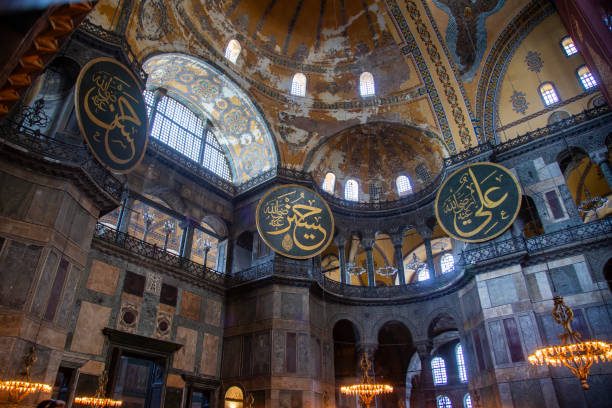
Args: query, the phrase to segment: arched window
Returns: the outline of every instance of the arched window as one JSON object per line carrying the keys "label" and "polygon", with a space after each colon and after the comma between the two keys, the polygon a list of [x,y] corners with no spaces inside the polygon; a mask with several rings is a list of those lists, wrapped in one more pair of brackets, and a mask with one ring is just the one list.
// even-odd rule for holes
{"label": "arched window", "polygon": [[346,200],[353,201],[358,201],[358,184],[356,180],[350,179],[348,180],[347,180],[345,185],[344,196]]}
{"label": "arched window", "polygon": [[226,48],[225,53],[225,58],[235,64],[239,55],[241,51],[241,46],[240,44],[237,40],[233,39],[231,40],[230,40]]}
{"label": "arched window", "polygon": [[461,344],[458,344],[455,351],[456,353],[457,364],[459,373],[460,381],[465,382],[467,382],[467,375],[464,357]]}
{"label": "arched window", "polygon": [[424,281],[430,279],[430,272],[428,268],[426,267],[424,267],[418,272],[417,277],[417,281]]}
{"label": "arched window", "polygon": [[[231,181],[232,177],[228,161],[211,128],[206,126],[202,120],[188,108],[170,97],[163,96],[158,102],[150,117],[153,124],[151,132],[151,136],[218,175],[226,180]],[[153,107],[153,101],[151,97],[152,91],[145,91],[144,96],[150,111]]]}
{"label": "arched window", "polygon": [[582,85],[585,90],[593,88],[597,86],[597,83],[593,75],[587,66],[583,65],[577,69],[577,74]]}
{"label": "arched window", "polygon": [[431,362],[432,373],[433,375],[434,385],[443,385],[447,383],[447,376],[446,372],[445,361],[440,357],[435,357]]}
{"label": "arched window", "polygon": [[568,36],[568,37],[563,38],[561,41],[561,45],[566,55],[566,56],[570,56],[576,54],[578,51],[572,38]]}
{"label": "arched window", "polygon": [[454,259],[452,255],[453,254],[447,253],[440,258],[440,269],[442,274],[444,274],[450,272],[454,270]]}
{"label": "arched window", "polygon": [[464,408],[473,408],[471,397],[469,393],[466,393],[463,400],[464,404]]}
{"label": "arched window", "polygon": [[400,175],[400,176],[396,178],[396,185],[398,193],[401,196],[409,194],[412,192],[412,188],[410,180],[407,176],[403,175]]}
{"label": "arched window", "polygon": [[452,404],[449,398],[449,397],[440,395],[442,396],[440,396],[437,397],[437,408],[452,408]]}
{"label": "arched window", "polygon": [[560,100],[556,90],[554,86],[551,82],[546,82],[539,87],[539,91],[541,95],[543,101],[546,106],[552,105],[556,103]]}
{"label": "arched window", "polygon": [[292,81],[291,92],[292,95],[304,97],[306,93],[306,82],[307,84],[306,76],[302,73],[296,73],[294,76]]}
{"label": "arched window", "polygon": [[371,96],[375,94],[375,90],[374,81],[373,75],[369,72],[363,72],[360,76],[360,94],[362,97]]}
{"label": "arched window", "polygon": [[335,177],[334,173],[328,172],[326,175],[322,185],[322,189],[327,192],[331,194],[333,194],[335,185]]}

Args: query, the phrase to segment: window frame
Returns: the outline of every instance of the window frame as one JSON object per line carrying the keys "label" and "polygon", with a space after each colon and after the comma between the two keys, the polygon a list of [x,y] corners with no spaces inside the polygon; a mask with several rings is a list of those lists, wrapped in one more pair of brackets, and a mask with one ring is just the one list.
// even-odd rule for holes
{"label": "window frame", "polygon": [[[584,91],[589,91],[598,88],[599,84],[596,79],[589,67],[585,64],[583,64],[576,69],[575,73]],[[590,87],[585,87],[584,80],[583,82],[582,77],[579,72],[579,71],[584,68],[588,71],[588,75],[589,75],[593,82],[593,85]]]}
{"label": "window frame", "polygon": [[[333,194],[335,190],[336,178],[335,174],[332,172],[328,172],[325,176],[323,182],[321,186],[322,190],[330,194]],[[328,176],[332,175],[329,185],[328,184]]]}
{"label": "window frame", "polygon": [[[345,200],[348,201],[355,202],[359,202],[359,184],[357,180],[352,178],[350,178],[346,180],[344,188],[344,193],[343,195]],[[354,199],[352,198],[348,198],[347,195],[347,185],[354,183],[355,188],[355,192]]]}
{"label": "window frame", "polygon": [[[232,38],[228,43],[226,47],[224,55],[226,59],[232,63],[232,64],[236,64],[237,60],[239,57],[242,51],[242,47],[239,41],[234,38]],[[231,58],[231,51],[229,47],[232,43],[236,43],[238,46],[238,52],[235,57],[236,58]]]}
{"label": "window frame", "polygon": [[[463,398],[463,402],[464,408],[473,408],[473,404],[470,393],[469,392],[465,394]],[[467,402],[469,398],[469,406]]]}
{"label": "window frame", "polygon": [[[545,107],[547,108],[556,105],[562,101],[562,99],[553,82],[549,81],[540,84],[538,88],[538,92]],[[555,102],[548,104],[547,103],[544,95],[542,91],[542,88],[547,85],[550,85],[552,88],[557,99]]]}
{"label": "window frame", "polygon": [[[408,195],[413,194],[412,182],[408,176],[404,174],[397,176],[395,181],[396,187],[397,192],[399,197],[403,197]],[[400,188],[399,183],[400,179],[403,180],[405,179],[408,187],[406,190],[400,192]]]}
{"label": "window frame", "polygon": [[455,347],[455,354],[459,376],[459,378],[461,383],[467,383],[468,381],[467,369],[465,361],[465,356],[463,352],[463,346],[459,341]]}
{"label": "window frame", "polygon": [[[448,377],[445,360],[439,356],[435,356],[431,361],[431,367],[434,386],[448,385]],[[434,367],[434,365],[437,361],[442,363]],[[439,375],[437,375],[437,371],[439,371]],[[442,378],[438,380],[439,376]]]}
{"label": "window frame", "polygon": [[[455,270],[455,262],[454,257],[450,251],[446,251],[448,252],[445,252],[441,255],[439,260],[440,274],[443,274],[450,273]],[[442,263],[443,265],[443,260],[446,256],[447,260],[449,255],[450,256],[452,260],[452,268],[446,271],[445,272]]]}
{"label": "window frame", "polygon": [[[372,73],[368,71],[365,71],[360,74],[359,81],[359,93],[362,98],[372,97],[376,95],[376,89],[375,84],[374,77]],[[365,91],[369,90],[371,84],[371,93],[365,93]],[[365,80],[366,77],[368,81]]]}
{"label": "window frame", "polygon": [[[431,270],[430,272],[428,267],[425,267],[416,274],[416,281],[419,282],[423,282],[431,279],[432,277]],[[420,279],[420,277],[421,273],[425,272],[426,270],[428,274],[428,277],[423,279]]]}
{"label": "window frame", "polygon": [[[436,404],[437,408],[452,408],[452,402],[448,396],[444,395],[438,395],[436,398]],[[443,401],[442,403],[441,405],[441,401]]]}
{"label": "window frame", "polygon": [[[308,83],[307,78],[305,74],[301,72],[297,72],[293,75],[291,83],[290,93],[292,96],[301,97],[306,97],[307,81]],[[297,78],[303,78],[303,85],[298,82]],[[300,90],[303,92],[299,93],[294,93],[294,89],[296,90]]]}
{"label": "window frame", "polygon": [[[568,36],[563,37],[559,42],[559,44],[566,58],[572,57],[573,56],[579,54],[579,51],[577,47],[575,42],[572,37],[568,35]],[[575,50],[572,54],[568,54],[566,49],[563,43],[566,39],[570,39],[572,43]]]}

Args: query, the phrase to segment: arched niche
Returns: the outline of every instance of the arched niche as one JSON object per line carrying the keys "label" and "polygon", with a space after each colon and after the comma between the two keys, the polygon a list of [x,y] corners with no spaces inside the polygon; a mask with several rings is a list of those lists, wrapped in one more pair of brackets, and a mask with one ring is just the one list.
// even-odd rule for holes
{"label": "arched niche", "polygon": [[358,345],[360,341],[360,334],[355,324],[346,319],[341,319],[335,323],[333,330],[334,352],[334,375],[336,386],[336,406],[358,408],[355,399],[340,393],[339,390],[340,386],[353,384],[360,379]]}

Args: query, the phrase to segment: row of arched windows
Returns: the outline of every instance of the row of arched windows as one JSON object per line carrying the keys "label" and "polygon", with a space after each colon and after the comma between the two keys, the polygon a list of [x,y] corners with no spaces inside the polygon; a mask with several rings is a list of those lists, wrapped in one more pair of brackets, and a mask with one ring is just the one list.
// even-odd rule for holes
{"label": "row of arched windows", "polygon": [[[442,274],[445,274],[454,271],[454,256],[450,253],[444,253],[440,258],[440,270]],[[425,266],[418,271],[416,280],[419,282],[428,280],[431,276],[429,269]]]}
{"label": "row of arched windows", "polygon": [[[374,76],[368,71],[361,73],[359,80],[359,92],[362,97],[373,96],[375,93]],[[292,95],[297,96],[304,97],[306,93],[307,77],[302,73],[298,72],[293,77],[290,90]],[[234,64],[235,64],[241,51],[241,45],[237,40],[233,39],[229,41],[225,51],[225,58]]]}
{"label": "row of arched windows", "polygon": [[[432,359],[431,364],[432,373],[433,377],[434,385],[443,385],[447,384],[448,380],[447,381],[446,364],[444,359],[438,356]],[[460,343],[455,347],[455,352],[457,364],[460,380],[462,382],[468,382],[467,373],[465,365],[465,361],[461,344]]]}
{"label": "row of arched windows", "polygon": [[[358,191],[359,190],[357,181],[353,179],[350,179],[346,181],[344,189],[344,199],[351,201],[358,201],[359,198]],[[412,186],[409,178],[405,175],[401,175],[396,178],[396,184],[398,195],[403,196],[412,193]],[[333,194],[335,189],[335,180],[336,178],[334,173],[328,172],[325,177],[322,184],[322,189],[328,193]]]}
{"label": "row of arched windows", "polygon": [[[557,103],[561,100],[555,86],[552,82],[545,82],[540,85],[539,90],[540,95],[546,107],[553,105]],[[597,82],[595,78],[589,69],[586,65],[583,65],[577,69],[576,74],[584,90],[588,90],[593,88],[597,86]]]}
{"label": "row of arched windows", "polygon": [[[436,399],[437,403],[437,408],[452,408],[452,404],[449,397],[443,395],[439,395]],[[471,408],[473,407],[471,397],[469,393],[466,393],[463,399],[463,402],[464,408]]]}

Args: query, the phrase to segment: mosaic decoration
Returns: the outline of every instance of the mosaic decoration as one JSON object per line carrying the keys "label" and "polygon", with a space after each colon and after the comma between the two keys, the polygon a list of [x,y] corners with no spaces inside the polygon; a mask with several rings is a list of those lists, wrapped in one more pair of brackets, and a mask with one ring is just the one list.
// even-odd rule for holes
{"label": "mosaic decoration", "polygon": [[485,52],[487,34],[485,24],[486,18],[500,10],[506,0],[434,0],[435,4],[449,15],[449,20],[446,32],[446,42],[452,56],[459,68],[459,72],[462,80],[469,81],[473,80]]}
{"label": "mosaic decoration", "polygon": [[180,54],[164,54],[150,59],[142,66],[149,75],[147,87],[153,89],[162,87],[168,90],[169,95],[195,109],[211,121],[218,130],[218,140],[236,171],[235,184],[241,184],[272,168],[277,166],[276,151],[273,138],[263,118],[243,90],[232,82],[214,67],[198,59]]}
{"label": "mosaic decoration", "polygon": [[539,52],[529,51],[525,58],[525,63],[527,64],[528,70],[539,73],[541,69],[543,66],[543,61],[540,53]]}
{"label": "mosaic decoration", "polygon": [[163,0],[143,0],[139,6],[138,15],[138,26],[136,32],[136,39],[144,39],[152,41],[156,41],[160,39],[171,31],[172,26],[168,21],[167,11]]}
{"label": "mosaic decoration", "polygon": [[256,221],[258,232],[267,245],[271,247],[275,252],[287,257],[297,259],[306,259],[314,257],[324,251],[331,242],[334,231],[334,220],[332,212],[326,202],[314,191],[299,185],[292,184],[278,186],[268,191],[260,200],[256,210]]}
{"label": "mosaic decoration", "polygon": [[447,178],[439,189],[435,203],[436,217],[441,228],[450,236],[463,242],[481,242],[490,240],[502,234],[507,228],[511,226],[519,212],[521,201],[521,190],[517,180],[509,170],[502,166],[488,162],[478,162],[463,167],[456,171]]}
{"label": "mosaic decoration", "polygon": [[514,111],[518,113],[525,114],[529,104],[526,98],[526,94],[522,92],[516,91],[515,90],[511,97],[510,101],[512,105]]}
{"label": "mosaic decoration", "polygon": [[428,54],[435,66],[435,71],[438,75],[438,78],[443,86],[447,101],[451,107],[453,118],[459,130],[459,137],[464,147],[467,148],[471,146],[470,139],[470,133],[465,122],[465,117],[461,108],[458,103],[458,98],[454,88],[450,82],[450,78],[442,62],[442,59],[436,46],[431,39],[431,35],[422,19],[416,4],[412,1],[407,1],[408,13],[416,25],[421,40],[425,43]]}
{"label": "mosaic decoration", "polygon": [[78,76],[75,94],[75,106],[80,131],[96,159],[106,168],[119,173],[128,173],[140,163],[145,154],[148,138],[147,112],[139,83],[130,70],[122,64],[112,58],[97,58],[85,65]]}

